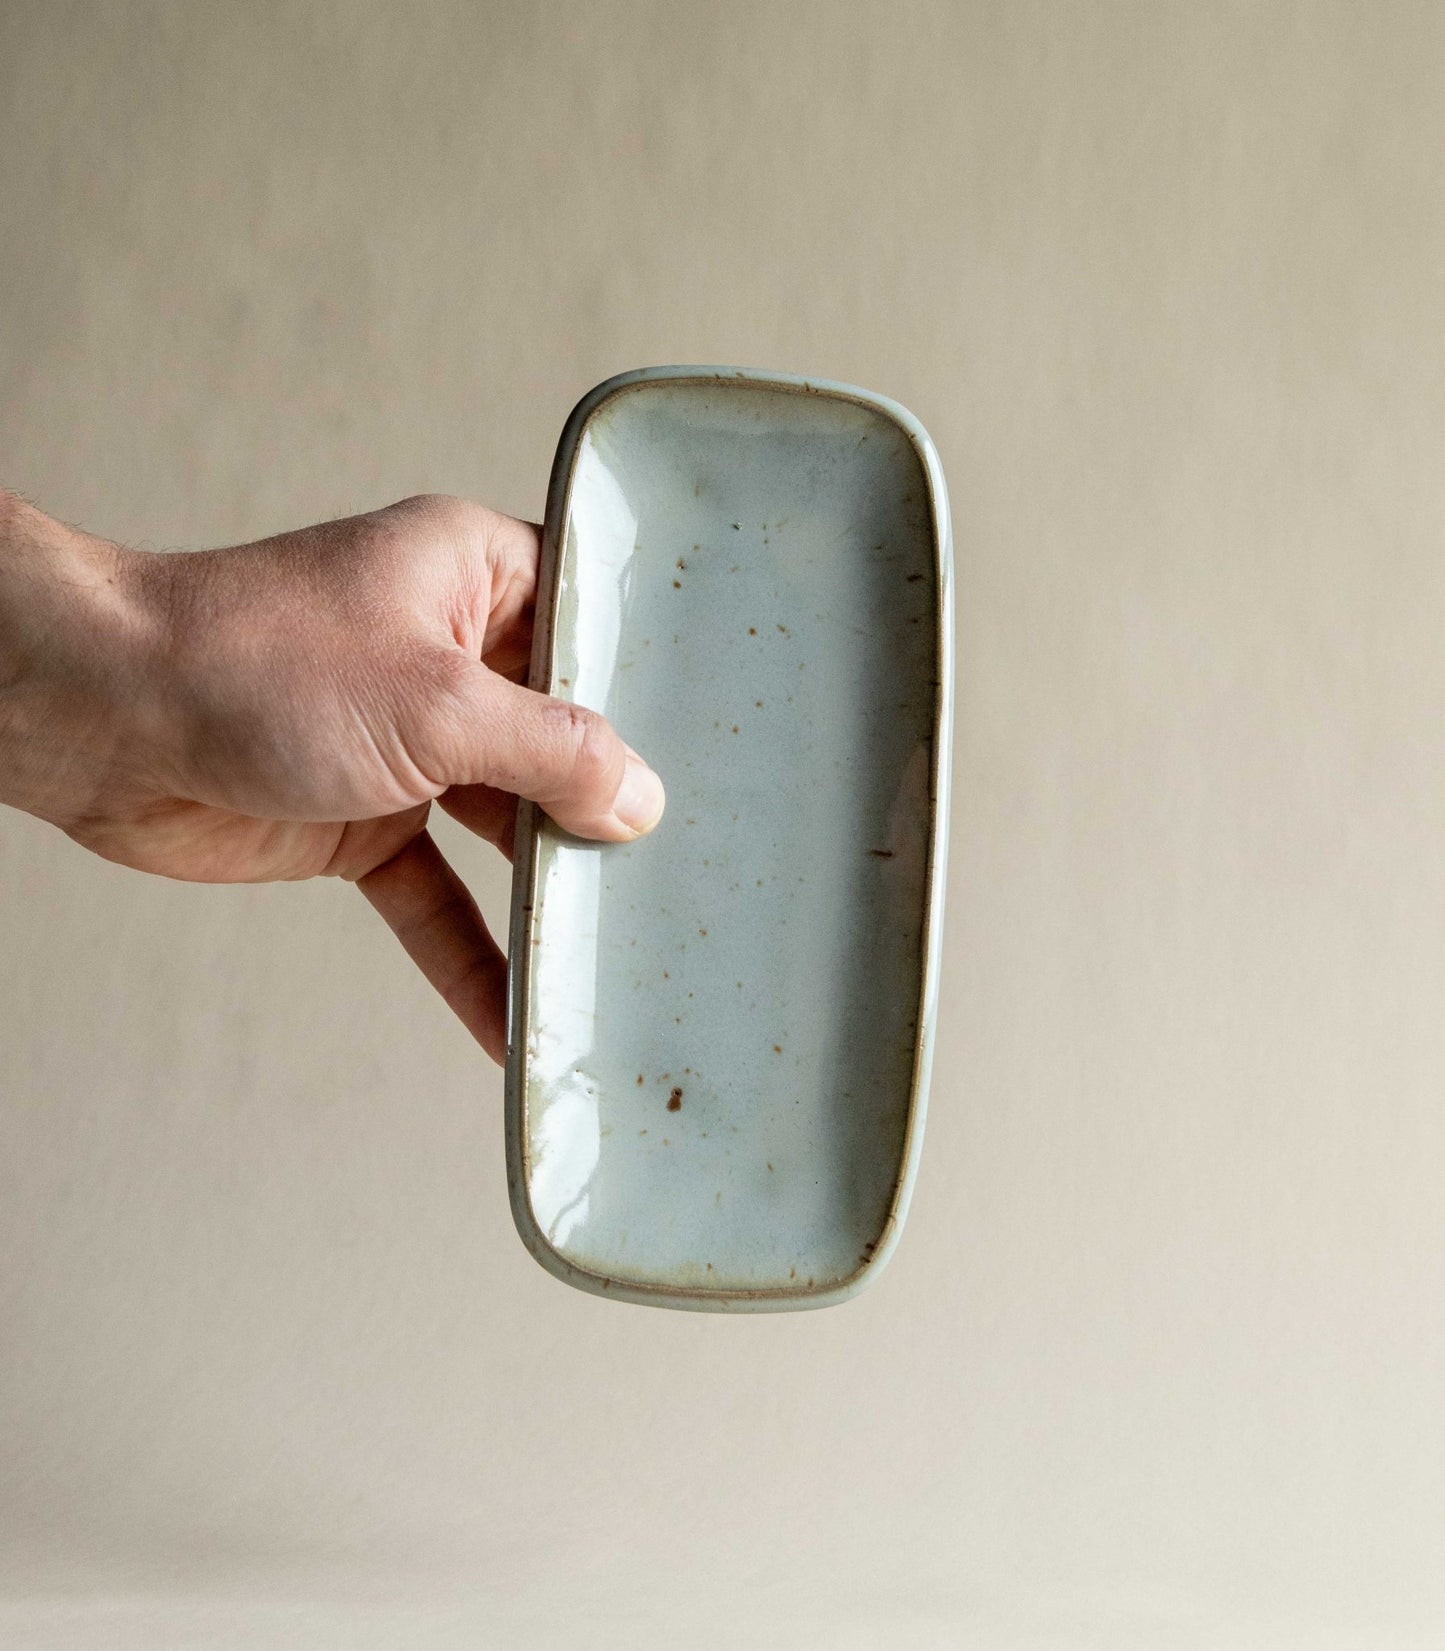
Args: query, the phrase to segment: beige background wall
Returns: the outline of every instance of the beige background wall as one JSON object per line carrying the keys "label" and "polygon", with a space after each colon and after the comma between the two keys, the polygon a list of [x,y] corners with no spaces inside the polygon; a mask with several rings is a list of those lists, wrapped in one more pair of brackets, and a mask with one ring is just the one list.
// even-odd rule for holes
{"label": "beige background wall", "polygon": [[[910,1231],[887,1277],[859,1302],[824,1314],[725,1322],[599,1303],[549,1281],[514,1240],[505,1204],[498,1080],[348,887],[224,891],[168,885],[103,865],[23,816],[0,818],[0,1637],[6,1647],[956,1648],[1429,1647],[1445,1642],[1445,763],[1445,462],[1445,7],[1401,4],[115,5],[0,1],[0,477],[71,520],[149,546],[215,544],[441,488],[535,515],[564,414],[598,378],[648,361],[735,361],[837,376],[891,392],[921,415],[942,448],[958,521],[960,693],[946,967],[929,1138]],[[506,908],[500,866],[442,826],[491,914]]]}

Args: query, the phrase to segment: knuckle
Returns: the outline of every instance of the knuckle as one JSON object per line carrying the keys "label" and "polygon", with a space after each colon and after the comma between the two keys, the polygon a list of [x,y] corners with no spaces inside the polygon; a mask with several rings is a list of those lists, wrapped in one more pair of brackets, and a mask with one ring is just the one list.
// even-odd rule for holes
{"label": "knuckle", "polygon": [[610,802],[620,777],[621,755],[617,737],[607,722],[600,714],[579,705],[565,704],[559,706],[558,713],[566,725],[565,737],[570,751],[569,788],[575,795],[596,801],[600,805]]}
{"label": "knuckle", "polygon": [[390,512],[406,515],[445,515],[457,501],[448,495],[436,493],[423,493],[409,496],[397,501],[387,508]]}
{"label": "knuckle", "polygon": [[487,529],[493,518],[493,512],[475,501],[459,496],[437,493],[413,495],[388,508],[401,516],[423,520],[436,529],[448,534],[473,534]]}
{"label": "knuckle", "polygon": [[402,499],[364,516],[367,542],[374,552],[391,557],[413,557],[419,548],[434,542],[442,542],[456,534],[456,507],[463,502],[440,494],[419,494]]}

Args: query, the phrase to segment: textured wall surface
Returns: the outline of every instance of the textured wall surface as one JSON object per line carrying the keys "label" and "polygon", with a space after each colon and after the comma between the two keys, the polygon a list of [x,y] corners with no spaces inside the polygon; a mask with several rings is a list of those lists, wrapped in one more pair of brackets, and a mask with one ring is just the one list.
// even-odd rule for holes
{"label": "textured wall surface", "polygon": [[[855,380],[912,406],[942,448],[958,530],[960,691],[946,969],[929,1137],[909,1232],[885,1279],[856,1303],[818,1315],[723,1321],[621,1307],[561,1288],[524,1255],[506,1212],[498,1079],[349,887],[186,888],[106,866],[25,816],[0,817],[0,1636],[7,1648],[422,1647],[1068,1651],[1439,1646],[1445,1636],[1445,1106],[1445,648],[1445,192],[1445,10],[1405,4],[93,4],[0,0],[0,477],[62,516],[137,545],[221,544],[436,488],[536,515],[560,424],[577,396],[612,371],[667,359],[741,362]],[[507,901],[501,864],[439,826],[493,916]]]}

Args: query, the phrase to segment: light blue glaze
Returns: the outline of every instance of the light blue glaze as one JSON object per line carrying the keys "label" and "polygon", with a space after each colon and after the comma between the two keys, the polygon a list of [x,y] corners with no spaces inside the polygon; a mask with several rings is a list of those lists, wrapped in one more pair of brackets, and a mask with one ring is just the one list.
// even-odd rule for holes
{"label": "light blue glaze", "polygon": [[690,1308],[783,1309],[840,1301],[877,1273],[899,1235],[920,1147],[934,1010],[943,877],[952,667],[949,514],[936,452],[921,426],[896,403],[844,386],[734,369],[657,368],[599,385],[574,411],[560,443],[549,501],[531,685],[602,711],[665,779],[669,808],[654,834],[629,846],[582,844],[524,807],[514,888],[507,1119],[509,1182],[519,1233],[545,1267],[576,1286],[628,1300]]}

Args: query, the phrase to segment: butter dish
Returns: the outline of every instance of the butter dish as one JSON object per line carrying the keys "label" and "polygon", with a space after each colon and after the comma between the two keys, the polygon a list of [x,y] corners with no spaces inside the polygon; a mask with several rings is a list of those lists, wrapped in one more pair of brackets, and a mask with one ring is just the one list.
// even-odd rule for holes
{"label": "butter dish", "polygon": [[939,456],[919,422],[887,398],[831,382],[736,368],[659,367],[611,378],[582,399],[562,434],[548,497],[530,685],[602,712],[665,780],[669,806],[655,832],[627,846],[571,838],[530,804],[520,810],[513,891],[506,1119],[509,1189],[518,1232],[541,1264],[565,1282],[615,1299],[698,1310],[785,1310],[837,1303],[873,1279],[894,1248],[906,1213],[921,1146],[934,1021],[945,862],[952,687],[951,534]]}

